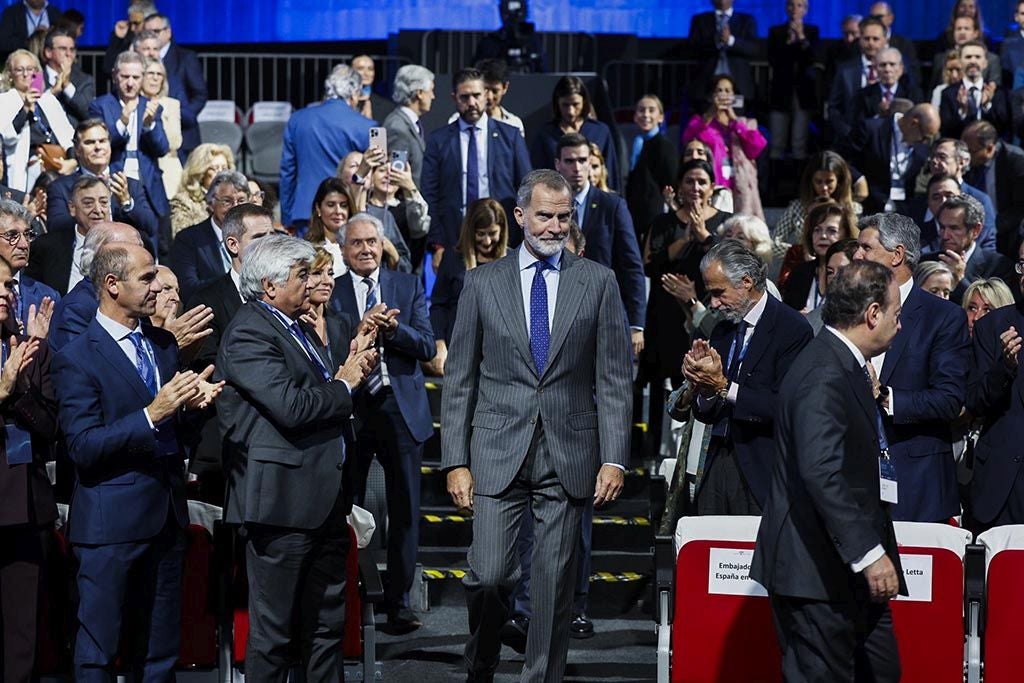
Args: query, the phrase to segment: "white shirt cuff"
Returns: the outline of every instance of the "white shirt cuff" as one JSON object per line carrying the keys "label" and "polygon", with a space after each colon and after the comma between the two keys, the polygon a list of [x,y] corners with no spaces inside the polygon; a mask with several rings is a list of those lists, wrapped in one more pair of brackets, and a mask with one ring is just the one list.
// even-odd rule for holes
{"label": "white shirt cuff", "polygon": [[890,417],[894,417],[895,410],[895,394],[891,387],[886,387],[889,391],[889,399],[885,408],[886,413]]}
{"label": "white shirt cuff", "polygon": [[736,40],[735,36],[731,35],[730,34],[727,44],[728,48],[734,46]]}
{"label": "white shirt cuff", "polygon": [[144,409],[144,414],[149,426],[152,430],[156,431],[156,427],[150,416],[149,411],[148,413],[148,407]]}
{"label": "white shirt cuff", "polygon": [[884,556],[885,553],[883,547],[879,544],[870,550],[857,561],[851,563],[850,566],[854,573],[861,573],[869,566]]}
{"label": "white shirt cuff", "polygon": [[606,466],[605,465],[614,467],[619,469],[625,473],[626,469],[623,465],[616,463],[603,463],[602,466]]}
{"label": "white shirt cuff", "polygon": [[76,92],[75,86],[69,81],[63,90],[64,95],[66,95],[69,99],[73,98]]}
{"label": "white shirt cuff", "polygon": [[738,392],[739,386],[736,382],[731,382],[728,389],[727,396],[727,401],[731,404],[735,404],[737,399]]}
{"label": "white shirt cuff", "polygon": [[120,135],[124,136],[128,134],[128,129],[126,125],[119,119],[115,123],[116,128]]}

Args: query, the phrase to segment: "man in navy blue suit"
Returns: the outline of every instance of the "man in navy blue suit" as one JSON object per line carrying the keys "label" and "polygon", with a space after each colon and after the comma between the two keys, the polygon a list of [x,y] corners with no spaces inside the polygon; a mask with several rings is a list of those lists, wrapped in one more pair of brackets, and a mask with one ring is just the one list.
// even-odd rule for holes
{"label": "man in navy blue suit", "polygon": [[[1024,304],[1019,298],[1016,304],[999,308],[976,320],[973,331],[973,353],[967,389],[966,408],[970,414],[983,420],[981,436],[976,445],[974,474],[971,484],[971,510],[974,518],[983,527],[1024,523],[1024,481],[1019,475],[1022,460],[1021,427],[1024,422],[1024,376],[1019,371],[1020,351],[1024,342]],[[1021,247],[1015,267],[1018,289],[1024,292],[1024,247]]]}
{"label": "man in navy blue suit", "polygon": [[1000,48],[1000,60],[1003,72],[1003,83],[1008,84],[1013,83],[1017,70],[1024,66],[1024,1],[1016,3],[1015,7],[1013,32],[1004,39]]}
{"label": "man in navy blue suit", "polygon": [[869,17],[860,22],[860,36],[858,40],[860,54],[857,58],[839,64],[832,85],[827,104],[828,119],[833,133],[832,139],[836,142],[843,141],[860,122],[853,120],[854,109],[853,104],[858,92],[863,88],[878,81],[877,68],[873,62],[880,51],[887,46],[886,28],[880,19]]}
{"label": "man in navy blue suit", "polygon": [[146,17],[143,25],[144,31],[151,31],[157,36],[159,51],[158,56],[165,66],[169,79],[169,86],[172,82],[177,86],[169,95],[180,100],[182,107],[182,144],[178,152],[183,164],[189,153],[201,142],[197,118],[208,100],[208,90],[203,71],[196,53],[181,47],[173,40],[171,24],[169,19],[166,15],[155,13]]}
{"label": "man in navy blue suit", "polygon": [[898,484],[898,501],[893,510],[893,519],[906,521],[943,522],[960,512],[950,424],[959,415],[965,399],[969,356],[969,344],[965,313],[961,307],[925,292],[913,283],[912,272],[919,259],[920,230],[913,220],[899,214],[876,214],[862,218],[855,260],[870,260],[885,266],[894,272],[902,301],[901,328],[888,351],[871,359],[869,365],[874,372],[880,387],[879,402],[883,409],[886,436]]}
{"label": "man in navy blue suit", "polygon": [[355,503],[362,504],[370,465],[375,454],[385,471],[388,507],[388,587],[384,596],[389,628],[394,633],[405,633],[420,627],[420,621],[408,607],[408,592],[413,583],[418,545],[420,483],[420,470],[424,443],[433,433],[433,424],[420,363],[432,360],[436,350],[423,288],[418,276],[381,269],[383,230],[381,222],[370,214],[360,213],[351,218],[339,236],[349,272],[337,278],[331,305],[335,309],[376,328],[381,350],[380,365],[367,380],[364,390],[356,399],[356,411],[363,421],[356,442],[356,463],[352,481]]}
{"label": "man in navy blue suit", "polygon": [[60,301],[60,295],[51,287],[24,274],[24,270],[28,265],[30,257],[31,243],[37,235],[30,223],[32,218],[28,211],[21,204],[8,200],[0,200],[0,255],[11,264],[14,283],[13,288],[12,313],[9,324],[22,330],[33,306],[38,312],[44,299],[48,298],[55,304]]}
{"label": "man in navy blue suit", "polygon": [[[110,168],[112,172],[123,172],[129,178],[139,181],[145,190],[151,206],[163,222],[169,223],[170,210],[157,160],[170,150],[161,119],[162,108],[155,100],[151,101],[141,95],[143,65],[141,56],[133,52],[124,52],[117,58],[113,72],[114,91],[95,99],[89,107],[90,117],[97,117],[104,121],[110,134],[111,154]],[[161,245],[161,252],[165,251],[167,245]]]}
{"label": "man in navy blue suit", "polygon": [[207,204],[210,210],[210,217],[205,220],[178,233],[171,247],[169,261],[172,269],[179,279],[182,299],[188,301],[194,293],[227,273],[231,267],[231,257],[225,246],[221,227],[229,210],[238,205],[248,203],[250,198],[248,183],[244,175],[237,171],[225,171],[216,175],[206,193]]}
{"label": "man in navy blue suit", "polygon": [[11,4],[5,8],[0,18],[0,57],[6,58],[8,54],[18,49],[24,49],[28,47],[28,40],[37,33],[44,32],[51,27],[56,26],[62,15],[60,11],[45,0],[24,0],[26,1]]}
{"label": "man in navy blue suit", "polygon": [[[421,193],[430,208],[431,225],[427,240],[429,249],[433,250],[433,268],[437,270],[444,250],[457,244],[465,208],[479,198],[490,197],[501,203],[509,217],[513,212],[517,191],[522,179],[531,169],[528,150],[522,136],[517,128],[491,118],[487,115],[484,75],[476,69],[462,69],[452,77],[452,94],[459,116],[457,120],[432,132],[429,136],[423,162]],[[508,246],[517,246],[522,237],[514,230]]]}
{"label": "man in navy blue suit", "polygon": [[715,75],[724,74],[731,76],[739,93],[743,93],[752,101],[756,92],[751,70],[750,61],[760,55],[761,48],[758,42],[756,20],[751,14],[733,11],[733,0],[713,0],[714,11],[696,14],[692,18],[688,35],[691,51],[696,58],[703,61],[699,77],[695,84],[693,102],[703,102],[708,87]]}
{"label": "man in navy blue suit", "polygon": [[97,176],[109,182],[111,190],[111,219],[132,225],[151,242],[151,247],[156,248],[157,242],[158,219],[151,206],[145,190],[139,181],[126,177],[123,172],[112,173],[110,168],[111,154],[111,143],[109,130],[104,122],[97,118],[87,118],[77,125],[75,135],[75,153],[79,169],[67,176],[60,176],[51,183],[47,190],[47,227],[50,232],[73,231],[77,222],[70,212],[73,187],[80,178],[86,176]]}
{"label": "man in navy blue suit", "polygon": [[335,176],[340,162],[349,152],[366,150],[369,145],[369,129],[375,125],[374,121],[359,114],[355,108],[362,87],[360,75],[349,66],[343,64],[335,67],[326,80],[324,101],[312,104],[294,113],[285,128],[281,161],[280,192],[281,219],[283,224],[302,229],[308,224],[317,187],[325,178]]}
{"label": "man in navy blue suit", "polygon": [[701,261],[701,269],[712,307],[726,318],[715,326],[709,341],[697,338],[684,358],[683,373],[695,390],[694,415],[712,429],[705,461],[698,467],[695,500],[699,515],[759,515],[766,503],[775,457],[773,426],[780,384],[793,361],[814,335],[805,318],[767,293],[765,262],[734,240],[725,240],[712,248]]}
{"label": "man in navy blue suit", "polygon": [[140,646],[131,663],[138,680],[170,680],[179,654],[182,566],[187,518],[181,409],[199,409],[212,403],[221,388],[206,381],[212,366],[202,373],[178,372],[177,348],[172,334],[140,323],[154,313],[159,285],[152,256],[141,246],[118,244],[102,248],[92,261],[90,274],[99,292],[99,310],[84,334],[63,349],[53,362],[52,375],[60,405],[60,420],[77,477],[69,517],[69,538],[78,561],[79,624],[74,650],[74,678],[78,681],[114,681],[124,607],[128,606],[140,621],[133,633]]}

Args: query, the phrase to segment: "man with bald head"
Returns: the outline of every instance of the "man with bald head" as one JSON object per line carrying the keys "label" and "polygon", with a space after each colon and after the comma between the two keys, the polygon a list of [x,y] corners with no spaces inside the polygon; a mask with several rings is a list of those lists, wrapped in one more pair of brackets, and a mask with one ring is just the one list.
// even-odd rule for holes
{"label": "man with bald head", "polygon": [[923,99],[920,89],[907,75],[903,56],[897,48],[889,47],[878,52],[874,59],[874,63],[878,76],[877,81],[860,90],[855,97],[853,103],[854,110],[852,119],[857,126],[868,119],[888,115],[893,112],[892,105],[897,97],[917,102]]}
{"label": "man with bald head", "polygon": [[931,103],[917,104],[907,112],[865,121],[852,135],[847,148],[843,147],[844,157],[864,173],[869,185],[869,195],[863,202],[865,213],[905,210],[907,200],[914,190],[914,180],[927,161],[930,142],[939,132],[939,115]]}

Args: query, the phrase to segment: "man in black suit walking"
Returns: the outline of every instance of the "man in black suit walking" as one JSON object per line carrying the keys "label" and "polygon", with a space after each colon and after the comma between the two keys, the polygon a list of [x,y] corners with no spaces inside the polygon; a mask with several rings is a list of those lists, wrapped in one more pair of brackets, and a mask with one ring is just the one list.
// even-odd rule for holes
{"label": "man in black suit walking", "polygon": [[715,75],[724,74],[731,76],[739,93],[743,93],[749,98],[753,98],[756,92],[751,69],[750,60],[757,58],[761,49],[758,41],[756,21],[752,14],[733,11],[733,0],[711,0],[715,11],[696,14],[692,19],[688,34],[691,53],[699,60],[704,60],[692,96],[694,102],[703,102],[707,88]]}
{"label": "man in black suit walking", "polygon": [[857,262],[840,270],[831,282],[822,317],[826,327],[795,360],[780,389],[775,424],[776,455],[768,504],[762,517],[750,574],[768,590],[782,654],[783,675],[786,681],[900,680],[899,657],[887,600],[906,593],[889,506],[895,499],[881,414],[873,394],[875,382],[866,359],[886,351],[899,330],[900,294],[893,273],[878,264]]}

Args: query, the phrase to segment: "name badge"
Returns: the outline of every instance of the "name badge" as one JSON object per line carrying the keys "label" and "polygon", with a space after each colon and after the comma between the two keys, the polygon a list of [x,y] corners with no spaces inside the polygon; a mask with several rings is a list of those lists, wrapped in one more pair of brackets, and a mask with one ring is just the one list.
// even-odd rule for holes
{"label": "name badge", "polygon": [[898,504],[898,484],[896,478],[896,474],[894,465],[889,457],[884,455],[879,458],[880,496],[882,501],[892,504]]}
{"label": "name badge", "polygon": [[31,462],[33,456],[32,452],[31,435],[27,431],[20,428],[13,424],[5,424],[6,432],[6,439],[5,443],[7,460],[9,465],[14,465],[27,464]]}
{"label": "name badge", "polygon": [[890,201],[897,202],[901,202],[906,200],[906,192],[904,188],[891,187],[890,191],[889,196]]}

